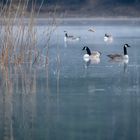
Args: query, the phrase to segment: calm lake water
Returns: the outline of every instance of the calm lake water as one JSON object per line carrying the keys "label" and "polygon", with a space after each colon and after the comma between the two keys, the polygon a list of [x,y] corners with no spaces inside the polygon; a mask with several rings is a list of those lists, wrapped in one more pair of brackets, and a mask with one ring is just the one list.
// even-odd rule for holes
{"label": "calm lake water", "polygon": [[[78,22],[72,20],[60,24],[52,35],[49,45],[49,62],[47,67],[40,66],[31,68],[27,65],[14,68],[12,66],[5,69],[0,69],[0,140],[139,140],[140,138],[140,27],[139,21],[132,20],[122,21],[104,21],[100,20],[94,21],[78,20]],[[131,46],[128,50],[129,60],[129,64],[121,63],[111,62],[106,55],[112,53],[123,53],[123,46],[126,42]],[[92,50],[99,50],[102,54],[100,59],[100,63],[96,64],[92,63],[87,63],[82,59],[85,52],[81,50],[86,45]],[[44,29],[46,25],[41,23],[36,27],[39,38],[39,48],[43,47],[46,43],[45,38],[41,36],[41,33]],[[70,34],[81,37],[80,41],[64,42],[64,31],[66,31]],[[115,39],[112,43],[104,42],[103,38],[105,33],[111,33]],[[96,32],[90,32],[87,30],[91,27],[95,27]],[[43,55],[47,54],[44,48]]]}

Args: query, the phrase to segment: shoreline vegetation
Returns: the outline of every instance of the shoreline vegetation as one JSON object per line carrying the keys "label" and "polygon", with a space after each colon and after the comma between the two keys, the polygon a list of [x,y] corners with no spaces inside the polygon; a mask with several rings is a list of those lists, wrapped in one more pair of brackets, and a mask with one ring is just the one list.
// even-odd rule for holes
{"label": "shoreline vegetation", "polygon": [[[45,76],[47,79],[46,85],[47,91],[49,88],[49,49],[51,46],[49,45],[52,34],[57,26],[54,16],[51,16],[51,21],[49,22],[49,26],[43,26],[43,30],[39,31],[39,36],[38,33],[38,29],[36,28],[37,22],[37,18],[40,13],[40,8],[36,12],[34,8],[34,2],[27,17],[26,12],[29,0],[22,0],[25,2],[24,5],[18,4],[17,8],[13,12],[13,5],[12,0],[8,5],[0,6],[0,68],[2,84],[1,85],[3,90],[4,100],[4,106],[6,105],[5,98],[9,106],[7,111],[10,112],[9,109],[11,109],[13,101],[11,97],[12,97],[15,92],[19,91],[20,95],[22,91],[24,96],[28,95],[36,94],[36,88],[37,76],[39,75],[38,70],[45,70]],[[11,123],[6,125],[8,131],[7,139],[13,138]],[[56,55],[58,64],[56,66],[57,69],[59,66],[59,54]],[[8,115],[9,120],[11,121],[11,115]],[[24,24],[25,19],[27,19],[27,23]],[[43,41],[43,45],[39,43]],[[11,99],[9,101],[9,94]],[[59,69],[58,71],[58,77],[59,75]],[[17,1],[23,1],[19,0]],[[16,22],[16,27],[15,25]]]}
{"label": "shoreline vegetation", "polygon": [[[19,65],[24,64],[29,65],[29,67],[34,65],[38,65],[42,64],[42,66],[46,66],[49,62],[48,60],[49,48],[49,41],[51,37],[52,32],[55,30],[56,26],[57,26],[54,18],[51,19],[49,28],[48,26],[44,27],[44,29],[40,34],[44,40],[45,45],[40,48],[39,45],[39,41],[41,41],[38,35],[37,34],[37,28],[36,30],[37,21],[36,17],[40,14],[40,9],[37,10],[39,11],[35,11],[34,4],[32,2],[32,6],[28,15],[28,19],[25,25],[25,22],[24,24],[26,17],[26,12],[28,5],[28,0],[23,4],[19,2],[17,6],[15,11],[13,11],[13,5],[12,1],[3,6],[0,7],[0,67],[3,67],[11,65]],[[43,52],[45,51],[44,55],[42,55],[42,51]]]}

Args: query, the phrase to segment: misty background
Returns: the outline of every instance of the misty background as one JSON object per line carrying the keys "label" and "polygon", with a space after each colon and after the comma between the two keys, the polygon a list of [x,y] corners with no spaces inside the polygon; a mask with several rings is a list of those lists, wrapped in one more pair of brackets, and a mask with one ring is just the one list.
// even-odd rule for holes
{"label": "misty background", "polygon": [[40,13],[43,17],[43,14],[45,14],[56,11],[55,12],[56,14],[56,16],[60,17],[64,16],[65,17],[115,17],[119,16],[128,17],[139,17],[140,15],[140,0],[1,0],[0,4],[1,6],[1,7],[6,4],[12,2],[15,8],[21,1],[22,4],[28,1],[28,7],[27,11],[30,12],[31,7],[34,2],[35,6],[35,10],[37,11],[41,5]]}

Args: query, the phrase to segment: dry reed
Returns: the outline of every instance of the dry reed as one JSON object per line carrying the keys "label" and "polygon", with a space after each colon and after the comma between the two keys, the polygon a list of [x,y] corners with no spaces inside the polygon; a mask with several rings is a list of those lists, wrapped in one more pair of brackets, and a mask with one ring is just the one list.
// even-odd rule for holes
{"label": "dry reed", "polygon": [[18,4],[15,5],[12,0],[10,2],[6,2],[6,4],[2,6],[0,6],[0,64],[6,66],[10,64],[12,64],[19,65],[27,63],[34,64],[40,63],[43,51],[46,50],[46,54],[43,59],[45,58],[45,64],[49,63],[48,62],[48,59],[49,43],[51,36],[52,32],[54,31],[56,27],[55,16],[51,22],[51,27],[49,26],[44,29],[41,34],[42,34],[43,38],[45,37],[44,46],[41,50],[38,46],[39,38],[37,34],[37,28],[36,28],[38,17],[40,13],[41,8],[43,4],[43,0],[39,7],[38,11],[35,11],[36,4],[36,0],[31,2],[31,8],[30,12],[26,12],[29,6],[29,0],[24,0],[26,1],[19,0]]}

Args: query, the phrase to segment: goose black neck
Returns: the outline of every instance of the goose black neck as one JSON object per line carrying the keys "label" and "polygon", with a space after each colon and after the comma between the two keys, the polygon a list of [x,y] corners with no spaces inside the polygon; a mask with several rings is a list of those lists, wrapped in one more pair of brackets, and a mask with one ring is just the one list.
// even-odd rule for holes
{"label": "goose black neck", "polygon": [[91,52],[89,48],[87,46],[86,50],[88,55],[91,55]]}
{"label": "goose black neck", "polygon": [[68,35],[69,34],[65,33],[65,36],[68,37]]}
{"label": "goose black neck", "polygon": [[127,55],[127,49],[124,45],[124,55]]}
{"label": "goose black neck", "polygon": [[105,37],[109,37],[109,35],[105,34]]}

